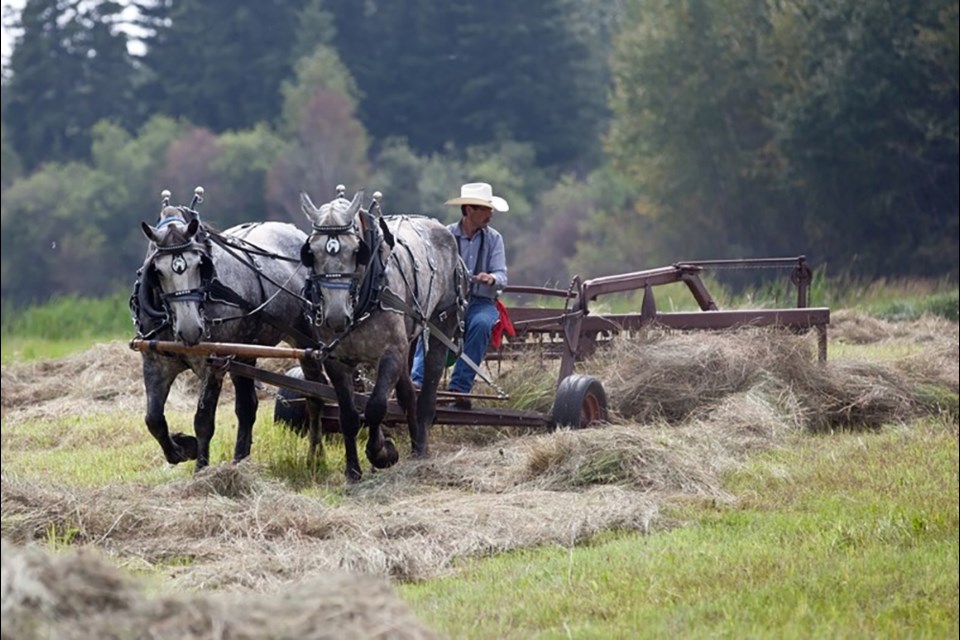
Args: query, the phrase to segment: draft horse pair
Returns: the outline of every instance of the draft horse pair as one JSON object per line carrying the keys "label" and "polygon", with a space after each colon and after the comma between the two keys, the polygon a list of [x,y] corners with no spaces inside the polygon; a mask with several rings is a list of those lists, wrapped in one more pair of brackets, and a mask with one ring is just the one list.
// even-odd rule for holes
{"label": "draft horse pair", "polygon": [[[376,371],[375,384],[363,411],[369,432],[365,455],[374,467],[386,468],[398,461],[397,449],[381,428],[391,390],[406,413],[414,456],[426,456],[428,431],[434,417],[436,392],[448,352],[437,332],[449,338],[459,336],[466,293],[466,275],[452,234],[438,221],[422,216],[381,216],[362,209],[362,191],[349,201],[341,195],[318,208],[302,193],[301,206],[313,229],[309,236],[291,224],[275,222],[246,223],[221,232],[202,222],[195,206],[203,200],[200,188],[189,207],[171,205],[166,191],[158,222],[141,226],[149,246],[130,301],[139,338],[177,341],[194,346],[202,341],[270,345],[283,341],[304,349],[321,349],[323,362],[305,356],[300,363],[307,380],[325,381],[324,372],[335,389],[346,453],[346,478],[352,482],[363,477],[355,442],[361,425],[354,399],[354,373],[362,364]],[[149,350],[142,353],[147,425],[171,464],[195,459],[198,470],[209,464],[209,451],[224,372],[199,355],[169,355]],[[170,432],[163,410],[175,378],[189,368],[203,381],[194,421],[195,436]],[[236,391],[237,438],[233,460],[249,456],[258,402],[252,379],[230,374]],[[431,336],[423,387],[417,394],[407,368],[409,349],[426,325]],[[321,401],[308,398],[310,457],[323,455],[320,427]],[[255,366],[255,359],[236,356],[239,361]]]}

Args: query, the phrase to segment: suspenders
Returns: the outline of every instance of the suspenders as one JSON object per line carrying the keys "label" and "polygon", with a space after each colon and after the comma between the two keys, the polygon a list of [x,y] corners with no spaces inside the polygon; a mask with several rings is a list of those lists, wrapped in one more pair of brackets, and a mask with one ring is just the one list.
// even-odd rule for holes
{"label": "suspenders", "polygon": [[[485,230],[480,228],[479,232],[481,235],[480,240],[480,244],[474,269],[473,274],[475,276],[484,271],[483,269],[485,234]],[[457,234],[456,238],[458,246],[458,252],[462,253],[461,244],[462,236]]]}

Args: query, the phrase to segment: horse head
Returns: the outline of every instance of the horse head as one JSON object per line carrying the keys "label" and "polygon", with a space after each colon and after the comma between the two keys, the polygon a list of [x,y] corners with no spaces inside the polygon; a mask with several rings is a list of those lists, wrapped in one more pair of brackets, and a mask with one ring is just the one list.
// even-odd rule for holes
{"label": "horse head", "polygon": [[200,343],[205,331],[203,304],[206,294],[206,286],[212,276],[212,264],[207,247],[197,235],[202,229],[198,218],[191,209],[166,205],[161,212],[159,221],[154,227],[142,221],[141,228],[146,238],[152,243],[144,266],[144,287],[148,290],[146,295],[152,295],[151,289],[157,290],[165,312],[170,320],[176,338],[189,345]]}
{"label": "horse head", "polygon": [[301,251],[301,261],[312,271],[308,278],[307,295],[316,310],[313,320],[315,324],[337,333],[346,331],[354,321],[358,292],[373,250],[369,240],[373,219],[360,208],[364,191],[358,191],[351,202],[341,196],[319,207],[314,205],[307,194],[301,192],[301,209],[310,221],[313,230]]}

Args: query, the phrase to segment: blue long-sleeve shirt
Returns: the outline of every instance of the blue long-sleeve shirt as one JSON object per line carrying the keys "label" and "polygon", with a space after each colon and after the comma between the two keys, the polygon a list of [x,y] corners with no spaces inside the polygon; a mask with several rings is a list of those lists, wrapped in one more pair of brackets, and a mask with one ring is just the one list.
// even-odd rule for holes
{"label": "blue long-sleeve shirt", "polygon": [[472,275],[485,272],[491,274],[496,280],[496,285],[490,285],[472,282],[470,290],[472,296],[491,298],[496,298],[507,285],[508,277],[503,237],[499,232],[488,226],[475,232],[472,238],[468,238],[462,233],[460,221],[447,226],[457,240],[461,257],[464,261],[468,271]]}

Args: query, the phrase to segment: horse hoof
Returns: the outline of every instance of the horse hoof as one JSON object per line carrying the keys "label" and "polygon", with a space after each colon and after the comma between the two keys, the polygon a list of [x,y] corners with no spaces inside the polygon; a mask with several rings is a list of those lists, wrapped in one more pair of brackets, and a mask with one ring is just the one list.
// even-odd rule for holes
{"label": "horse hoof", "polygon": [[367,450],[368,459],[375,468],[383,469],[388,468],[397,463],[399,459],[399,454],[391,438],[385,438],[383,447],[378,451],[375,452]]}
{"label": "horse hoof", "polygon": [[428,450],[427,452],[426,448],[421,449],[413,448],[411,452],[413,457],[417,459],[424,459],[429,457]]}
{"label": "horse hoof", "polygon": [[360,482],[362,478],[362,472],[358,470],[354,471],[348,469],[346,472],[346,480],[347,484],[352,485],[356,484]]}
{"label": "horse hoof", "polygon": [[178,432],[171,435],[171,439],[176,446],[179,452],[179,459],[175,460],[168,460],[174,464],[190,460],[195,460],[198,455],[198,443],[196,437]]}

